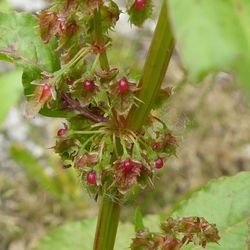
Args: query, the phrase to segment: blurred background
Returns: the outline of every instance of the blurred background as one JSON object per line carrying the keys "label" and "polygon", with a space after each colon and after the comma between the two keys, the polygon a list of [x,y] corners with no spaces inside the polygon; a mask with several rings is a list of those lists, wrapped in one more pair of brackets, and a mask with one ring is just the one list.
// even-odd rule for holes
{"label": "blurred background", "polygon": [[[97,215],[97,206],[82,189],[79,181],[73,169],[63,170],[59,160],[51,148],[54,144],[54,137],[63,120],[50,119],[39,116],[29,121],[23,117],[23,108],[25,101],[22,94],[21,77],[21,72],[11,65],[0,62],[0,201],[0,250],[23,250],[29,249],[50,229],[67,221],[74,221]],[[188,82],[185,71],[180,62],[177,51],[175,51],[166,77],[165,85],[174,87],[175,93],[164,108],[161,115],[175,131],[179,144],[177,158],[171,159],[156,181],[154,189],[142,191],[137,198],[132,198],[127,203],[122,215],[123,220],[132,220],[134,208],[139,204],[143,205],[143,213],[164,213],[184,196],[205,184],[212,178],[217,178],[223,175],[233,175],[241,171],[250,170],[250,111],[243,93],[234,82],[234,78],[230,74],[222,72],[214,76],[207,77],[202,84],[193,85]],[[117,32],[112,34],[114,42],[113,47],[109,53],[111,64],[122,67],[129,72],[130,67],[140,73],[155,25],[155,20],[148,21],[142,29],[133,28],[128,24],[126,15],[122,14],[116,29]],[[45,7],[49,3],[42,0],[0,0],[0,11],[12,10],[36,12]]]}

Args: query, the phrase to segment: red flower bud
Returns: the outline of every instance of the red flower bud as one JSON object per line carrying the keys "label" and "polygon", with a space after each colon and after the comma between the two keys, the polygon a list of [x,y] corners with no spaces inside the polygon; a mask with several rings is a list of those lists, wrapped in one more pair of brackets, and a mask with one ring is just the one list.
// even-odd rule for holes
{"label": "red flower bud", "polygon": [[96,173],[94,170],[90,172],[88,172],[87,176],[87,180],[88,184],[92,185],[96,185]]}
{"label": "red flower bud", "polygon": [[72,85],[74,81],[73,81],[72,77],[68,76],[70,77],[67,77],[66,81],[68,85]]}
{"label": "red flower bud", "polygon": [[120,79],[117,81],[118,86],[118,90],[120,94],[124,94],[128,92],[129,88],[129,83],[127,79],[127,78],[124,77]]}
{"label": "red flower bud", "polygon": [[58,130],[57,135],[58,137],[62,137],[66,134],[68,130],[68,126],[64,123],[64,128]]}
{"label": "red flower bud", "polygon": [[140,10],[144,9],[144,8],[146,4],[146,0],[135,0],[135,5],[138,10]]}
{"label": "red flower bud", "polygon": [[87,91],[91,91],[94,90],[95,86],[95,84],[93,80],[86,80],[83,85],[85,90]]}
{"label": "red flower bud", "polygon": [[155,163],[155,167],[156,169],[160,169],[164,166],[164,162],[163,159],[159,157],[159,158],[156,159],[154,165]]}

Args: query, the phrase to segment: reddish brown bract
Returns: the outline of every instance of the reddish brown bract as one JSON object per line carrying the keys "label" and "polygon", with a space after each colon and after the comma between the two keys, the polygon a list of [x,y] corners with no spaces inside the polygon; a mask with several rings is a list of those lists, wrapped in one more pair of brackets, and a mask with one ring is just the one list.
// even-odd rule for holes
{"label": "reddish brown bract", "polygon": [[120,161],[118,160],[115,164],[115,181],[118,187],[118,188],[121,192],[125,192],[129,190],[129,188],[136,184],[137,184],[137,179],[141,174],[142,169],[143,167],[142,163],[137,161],[131,160]]}
{"label": "reddish brown bract", "polygon": [[86,153],[84,154],[83,154],[79,156],[75,159],[75,166],[78,168],[82,168],[86,166],[93,166],[97,164],[98,162],[98,158],[97,154]]}

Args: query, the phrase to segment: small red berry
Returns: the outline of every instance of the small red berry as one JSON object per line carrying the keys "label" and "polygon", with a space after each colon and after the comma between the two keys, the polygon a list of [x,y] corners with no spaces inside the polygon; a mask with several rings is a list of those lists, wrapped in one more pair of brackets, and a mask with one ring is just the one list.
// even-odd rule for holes
{"label": "small red berry", "polygon": [[162,158],[161,159],[160,157],[156,159],[154,163],[155,164],[155,168],[160,169],[164,166],[164,162]]}
{"label": "small red berry", "polygon": [[93,185],[97,184],[96,183],[96,172],[95,171],[92,171],[88,172],[87,176],[87,180],[88,184]]}
{"label": "small red berry", "polygon": [[146,0],[135,0],[135,5],[137,9],[141,10],[145,7],[146,3]]}
{"label": "small red berry", "polygon": [[66,134],[67,130],[65,129],[59,129],[57,133],[57,136],[60,137],[64,136]]}
{"label": "small red berry", "polygon": [[67,77],[66,81],[68,85],[72,85],[74,81],[73,82],[73,78],[69,76],[70,77]]}
{"label": "small red berry", "polygon": [[117,83],[118,85],[118,89],[120,93],[121,94],[125,94],[129,89],[129,84],[128,80],[124,77],[120,79],[119,79]]}
{"label": "small red berry", "polygon": [[68,129],[67,123],[66,125],[64,122],[64,128],[58,130],[57,135],[58,137],[62,137],[67,133]]}
{"label": "small red berry", "polygon": [[92,91],[94,89],[95,85],[94,81],[92,80],[86,80],[84,83],[84,89],[88,91]]}
{"label": "small red berry", "polygon": [[153,143],[151,147],[153,151],[158,151],[159,147],[158,143],[154,143],[154,145]]}
{"label": "small red berry", "polygon": [[134,165],[132,161],[130,160],[125,160],[123,164],[124,169],[125,173],[127,173],[131,171]]}

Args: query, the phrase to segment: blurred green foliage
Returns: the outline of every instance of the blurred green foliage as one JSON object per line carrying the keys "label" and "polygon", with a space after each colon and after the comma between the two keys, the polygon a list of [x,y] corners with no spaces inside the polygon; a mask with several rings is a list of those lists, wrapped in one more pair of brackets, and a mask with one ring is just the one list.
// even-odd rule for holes
{"label": "blurred green foliage", "polygon": [[0,89],[1,87],[0,96],[1,103],[0,116],[0,126],[1,126],[9,112],[11,108],[15,106],[21,95],[22,91],[22,86],[21,81],[22,71],[17,69],[18,70],[8,71],[10,72],[0,74]]}
{"label": "blurred green foliage", "polygon": [[10,3],[6,0],[1,0],[0,3],[0,11],[7,11],[11,10],[11,6],[12,7]]}
{"label": "blurred green foliage", "polygon": [[48,163],[51,168],[50,170],[43,166],[36,157],[33,156],[32,153],[19,144],[14,144],[11,148],[10,152],[12,159],[16,161],[23,169],[29,178],[33,181],[41,188],[47,190],[62,201],[67,207],[67,202],[74,206],[74,205],[81,204],[86,207],[86,203],[83,197],[82,191],[79,184],[79,179],[74,169],[63,169],[59,162],[59,160],[52,157],[48,158]]}
{"label": "blurred green foliage", "polygon": [[180,55],[184,64],[186,67],[190,76],[193,81],[201,81],[207,74],[216,73],[222,70],[231,71],[237,76],[237,80],[244,86],[247,91],[246,95],[250,96],[250,83],[249,85],[250,75],[249,71],[250,63],[250,33],[249,29],[250,17],[250,5],[249,0],[234,0],[230,1],[218,0],[201,1],[191,0],[179,1],[173,0],[169,0],[169,10],[173,26],[173,30],[180,49]]}

